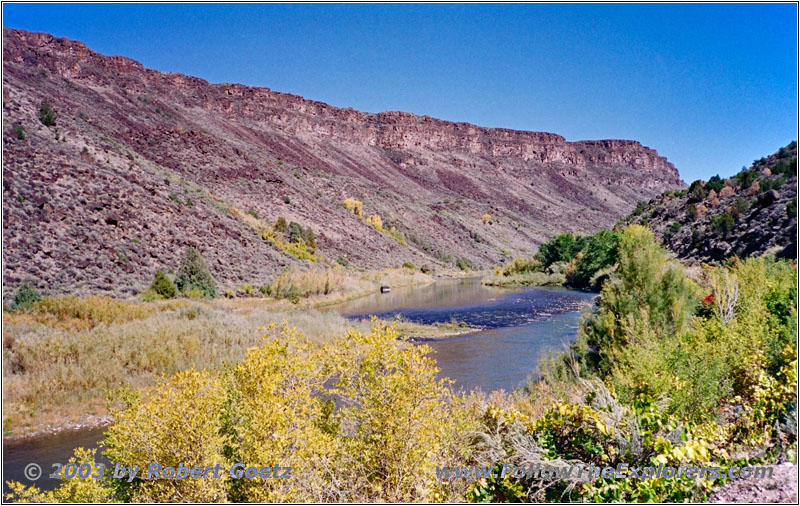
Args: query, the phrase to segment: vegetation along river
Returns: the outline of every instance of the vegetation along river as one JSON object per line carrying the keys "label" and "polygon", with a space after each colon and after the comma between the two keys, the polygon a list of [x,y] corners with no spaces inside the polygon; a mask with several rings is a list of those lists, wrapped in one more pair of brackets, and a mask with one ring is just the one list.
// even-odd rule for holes
{"label": "vegetation along river", "polygon": [[[581,313],[591,304],[595,294],[552,288],[533,287],[511,290],[482,286],[479,279],[441,280],[426,286],[397,288],[386,294],[379,293],[330,307],[351,319],[368,318],[371,314],[388,320],[397,316],[413,322],[429,324],[459,321],[483,329],[469,334],[427,342],[433,349],[441,375],[454,379],[456,388],[465,390],[480,389],[486,392],[499,389],[511,390],[522,385],[535,369],[540,359],[550,352],[564,349],[576,336]],[[58,482],[47,477],[53,462],[66,463],[76,446],[95,447],[102,437],[103,428],[89,428],[4,443],[4,492],[8,492],[5,481],[15,480],[30,484],[23,473],[26,465],[33,462],[41,465],[44,474],[35,483],[42,489],[53,489]]]}

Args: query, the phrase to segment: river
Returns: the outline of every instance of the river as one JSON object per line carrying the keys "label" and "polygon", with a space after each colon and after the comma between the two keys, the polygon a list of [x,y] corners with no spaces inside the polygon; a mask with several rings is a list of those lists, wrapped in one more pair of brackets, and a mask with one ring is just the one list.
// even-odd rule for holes
{"label": "river", "polygon": [[[540,359],[550,352],[562,350],[575,338],[582,310],[590,306],[595,294],[553,288],[533,287],[521,289],[501,289],[482,286],[479,279],[443,280],[424,286],[396,288],[385,294],[378,293],[328,308],[352,319],[361,319],[373,315],[389,319],[397,315],[414,322],[430,324],[440,322],[461,321],[484,330],[426,343],[433,349],[441,376],[453,379],[457,389],[466,391],[477,389],[487,392],[501,389],[510,391],[522,385],[534,371]],[[5,481],[14,480],[30,484],[23,473],[29,463],[40,463],[43,472],[36,485],[44,489],[52,489],[58,482],[48,478],[53,462],[66,463],[76,447],[96,447],[102,436],[103,428],[93,428],[13,441],[3,444],[3,481],[4,495],[8,490]]]}

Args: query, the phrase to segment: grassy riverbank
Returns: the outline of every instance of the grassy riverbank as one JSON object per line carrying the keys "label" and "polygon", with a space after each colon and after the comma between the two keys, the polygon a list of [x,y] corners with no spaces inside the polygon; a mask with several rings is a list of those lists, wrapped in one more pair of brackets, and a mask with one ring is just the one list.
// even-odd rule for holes
{"label": "grassy riverbank", "polygon": [[[351,272],[338,277],[334,288],[326,294],[311,294],[297,299],[264,297],[204,298],[185,298],[145,302],[104,297],[47,297],[27,310],[4,314],[3,344],[4,402],[3,437],[13,437],[102,421],[107,412],[106,397],[108,391],[124,386],[145,390],[151,387],[159,376],[172,374],[185,369],[212,369],[242,360],[248,349],[260,344],[265,324],[284,321],[296,328],[305,341],[323,343],[354,328],[364,332],[371,326],[370,322],[351,322],[324,307],[374,293],[384,284],[396,287],[427,284],[434,281],[433,276],[403,269],[392,269],[387,271]],[[439,338],[472,330],[455,324],[429,325],[395,322],[401,337]],[[301,287],[308,287],[319,281],[293,274],[292,282]]]}

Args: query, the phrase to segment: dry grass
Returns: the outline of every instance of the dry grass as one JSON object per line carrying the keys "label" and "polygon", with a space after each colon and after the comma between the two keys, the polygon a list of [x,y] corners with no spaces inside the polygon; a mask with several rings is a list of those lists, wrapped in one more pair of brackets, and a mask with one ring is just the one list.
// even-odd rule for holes
{"label": "dry grass", "polygon": [[[94,313],[79,313],[90,320],[71,318],[69,327],[54,317],[42,319],[39,314],[7,315],[4,323],[3,368],[5,414],[4,431],[5,435],[36,430],[41,415],[49,413],[69,417],[77,413],[96,414],[107,391],[125,385],[137,388],[149,386],[157,376],[189,368],[213,368],[242,359],[247,349],[258,344],[264,332],[259,328],[272,322],[287,321],[298,329],[306,339],[322,341],[344,333],[354,326],[366,332],[368,325],[351,322],[331,311],[281,309],[264,301],[245,300],[181,301],[177,304],[126,302],[127,316],[111,322],[89,323],[99,316]],[[58,308],[75,307],[75,300]]]}

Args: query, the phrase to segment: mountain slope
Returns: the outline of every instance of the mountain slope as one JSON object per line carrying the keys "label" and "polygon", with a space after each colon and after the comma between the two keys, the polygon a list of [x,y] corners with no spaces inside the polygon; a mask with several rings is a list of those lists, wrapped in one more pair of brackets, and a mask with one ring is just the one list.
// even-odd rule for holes
{"label": "mountain slope", "polygon": [[755,161],[751,167],[724,181],[716,176],[707,181],[696,181],[686,190],[668,192],[646,203],[642,202],[625,223],[647,224],[667,247],[676,252],[679,258],[702,262],[717,262],[733,256],[741,257],[756,256],[769,252],[785,258],[797,258],[797,142],[792,142],[774,154]]}
{"label": "mountain slope", "polygon": [[[312,229],[317,241],[317,260],[342,258],[363,268],[396,266],[405,261],[442,266],[462,257],[477,265],[495,264],[506,255],[527,253],[559,231],[590,232],[624,217],[637,201],[683,185],[672,163],[637,142],[616,140],[568,142],[556,134],[485,128],[399,112],[363,113],[264,89],[230,84],[214,85],[198,78],[149,70],[129,58],[100,56],[81,43],[18,30],[3,29],[4,217],[5,296],[18,281],[30,279],[45,292],[111,292],[131,295],[146,286],[157,268],[175,268],[186,246],[195,245],[208,260],[215,277],[224,285],[265,283],[284,267],[302,261],[258,234],[281,217]],[[380,215],[385,233],[341,206],[347,197],[363,201],[364,216]],[[39,118],[42,102],[50,103],[58,115],[54,126],[45,126]]]}

